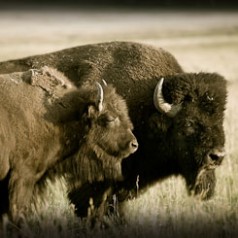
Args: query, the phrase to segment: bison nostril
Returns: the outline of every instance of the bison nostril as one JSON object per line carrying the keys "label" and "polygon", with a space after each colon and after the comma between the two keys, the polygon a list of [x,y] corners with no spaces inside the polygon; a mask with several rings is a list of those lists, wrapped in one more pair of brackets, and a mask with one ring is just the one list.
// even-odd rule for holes
{"label": "bison nostril", "polygon": [[209,155],[212,160],[215,161],[219,160],[220,158],[221,157],[215,154],[211,154]]}
{"label": "bison nostril", "polygon": [[213,152],[209,154],[209,158],[210,156],[211,160],[216,161],[220,161],[224,158],[225,154],[225,151],[222,149],[218,150],[218,149],[213,150],[215,151],[211,151]]}
{"label": "bison nostril", "polygon": [[138,142],[135,140],[134,140],[130,143],[131,149],[132,147],[134,151],[135,150],[138,148]]}

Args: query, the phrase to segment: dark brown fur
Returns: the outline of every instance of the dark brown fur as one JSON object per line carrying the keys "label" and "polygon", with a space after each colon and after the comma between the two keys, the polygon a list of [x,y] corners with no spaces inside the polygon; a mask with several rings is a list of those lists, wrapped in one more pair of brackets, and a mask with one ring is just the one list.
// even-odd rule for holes
{"label": "dark brown fur", "polygon": [[[168,52],[160,48],[155,48],[147,45],[130,42],[113,42],[81,46],[48,54],[0,63],[0,71],[6,72],[44,65],[51,65],[64,72],[76,85],[80,85],[84,82],[96,79],[104,79],[115,86],[118,92],[126,99],[130,115],[135,128],[135,134],[140,145],[139,150],[123,162],[123,170],[127,180],[114,186],[111,192],[117,194],[119,201],[124,201],[134,190],[139,174],[139,191],[143,191],[156,182],[171,175],[181,175],[185,180],[189,192],[203,199],[208,199],[214,194],[215,186],[215,165],[219,165],[223,159],[216,156],[216,151],[224,148],[225,137],[222,125],[226,100],[226,82],[223,77],[215,73],[204,73],[194,74],[184,73],[176,59]],[[69,194],[71,201],[77,206],[79,215],[85,215],[87,210],[89,198],[93,196],[96,206],[101,204],[103,194],[108,188],[106,181],[85,185],[79,189],[73,189]],[[172,104],[182,103],[182,110],[173,119],[157,111],[153,103],[153,95],[156,84],[161,77],[165,78],[163,89],[164,98]]]}

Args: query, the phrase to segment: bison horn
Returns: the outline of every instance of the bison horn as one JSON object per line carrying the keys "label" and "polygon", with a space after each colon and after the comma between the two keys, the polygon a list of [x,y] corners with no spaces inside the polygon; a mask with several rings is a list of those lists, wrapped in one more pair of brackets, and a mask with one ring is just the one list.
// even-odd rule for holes
{"label": "bison horn", "polygon": [[164,78],[161,78],[157,84],[154,93],[154,104],[157,110],[163,113],[164,113],[170,117],[174,117],[181,109],[181,104],[175,105],[169,103],[165,101],[164,97],[163,96],[162,90]]}
{"label": "bison horn", "polygon": [[99,112],[101,112],[103,108],[103,102],[104,94],[103,89],[101,85],[101,83],[100,85],[97,81],[96,83],[98,88],[98,108]]}
{"label": "bison horn", "polygon": [[107,83],[103,78],[102,81],[105,87],[107,87]]}

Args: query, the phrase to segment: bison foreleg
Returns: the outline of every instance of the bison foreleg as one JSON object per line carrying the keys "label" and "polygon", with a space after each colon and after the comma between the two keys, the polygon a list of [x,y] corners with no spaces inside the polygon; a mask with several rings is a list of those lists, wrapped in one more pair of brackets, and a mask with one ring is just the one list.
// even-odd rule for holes
{"label": "bison foreleg", "polygon": [[90,226],[95,227],[104,228],[108,225],[107,224],[104,220],[104,216],[106,212],[107,203],[108,199],[108,196],[110,196],[112,191],[111,187],[108,187],[104,192],[102,195],[102,199],[98,207],[94,207],[94,203],[93,198],[90,198],[89,203],[90,207],[89,205],[88,211],[87,222],[88,222]]}
{"label": "bison foreleg", "polygon": [[12,172],[9,183],[9,213],[10,217],[15,223],[19,223],[22,219],[24,219],[26,211],[32,197],[33,192],[34,188],[36,182],[33,176],[26,176],[26,172],[21,174]]}

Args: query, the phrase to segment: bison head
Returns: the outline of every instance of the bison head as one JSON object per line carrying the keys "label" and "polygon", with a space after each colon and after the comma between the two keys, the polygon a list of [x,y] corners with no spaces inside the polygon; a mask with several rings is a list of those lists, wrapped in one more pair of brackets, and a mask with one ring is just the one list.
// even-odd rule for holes
{"label": "bison head", "polygon": [[98,100],[95,100],[93,104],[88,105],[86,116],[90,124],[90,137],[89,135],[90,141],[98,148],[94,150],[102,151],[102,150],[111,156],[114,156],[121,159],[127,157],[132,153],[133,153],[137,150],[138,144],[136,139],[132,132],[133,126],[128,115],[128,111],[125,100],[120,96],[116,93],[114,88],[110,85],[106,85],[105,82],[103,86],[97,82],[97,89],[98,91],[97,96]]}
{"label": "bison head", "polygon": [[206,73],[190,74],[186,73],[161,79],[158,83],[154,92],[154,104],[161,114],[156,116],[157,134],[163,135],[166,139],[164,143],[168,149],[165,156],[168,160],[169,165],[175,174],[180,174],[185,178],[188,190],[190,194],[194,194],[202,199],[208,199],[213,195],[215,187],[215,168],[220,165],[225,154],[224,149],[225,138],[223,127],[223,121],[226,98],[226,82],[219,74],[210,74]]}
{"label": "bison head", "polygon": [[[117,179],[122,178],[121,164],[122,160],[137,150],[138,144],[136,139],[132,132],[133,126],[128,115],[128,110],[125,102],[122,97],[117,94],[114,88],[110,85],[107,85],[104,80],[102,84],[96,83],[85,83],[80,90],[80,94],[84,102],[86,102],[82,114],[82,128],[85,128],[84,136],[81,142],[80,149],[77,156],[80,161],[78,164],[79,170],[79,174],[88,181],[100,181],[105,178],[110,179]],[[83,176],[85,168],[88,168]]]}

